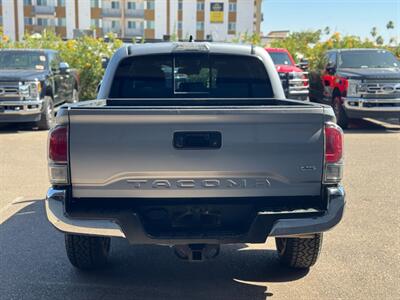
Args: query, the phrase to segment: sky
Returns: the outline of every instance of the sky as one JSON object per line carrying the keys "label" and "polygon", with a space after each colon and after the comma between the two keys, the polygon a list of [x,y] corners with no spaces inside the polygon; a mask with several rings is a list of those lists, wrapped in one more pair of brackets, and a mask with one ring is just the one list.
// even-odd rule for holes
{"label": "sky", "polygon": [[[343,34],[356,35],[363,37],[370,37],[370,32],[372,27],[376,26],[380,35],[388,42],[389,38],[397,36],[400,41],[400,0],[294,0],[262,0],[262,11],[264,16],[264,20],[261,26],[261,31],[266,35],[269,31],[276,30],[283,30],[298,31],[310,29],[313,30],[323,29],[327,26],[331,27],[331,31],[337,31]],[[390,32],[386,29],[386,25],[391,19],[395,24],[395,29]]]}

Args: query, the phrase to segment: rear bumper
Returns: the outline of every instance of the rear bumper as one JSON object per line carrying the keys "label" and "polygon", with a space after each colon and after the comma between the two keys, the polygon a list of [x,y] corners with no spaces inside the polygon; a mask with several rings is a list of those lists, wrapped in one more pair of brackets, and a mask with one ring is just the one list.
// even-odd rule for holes
{"label": "rear bumper", "polygon": [[268,236],[277,237],[281,237],[305,235],[327,231],[339,223],[343,215],[345,204],[345,195],[342,187],[331,187],[327,189],[328,209],[321,214],[316,215],[315,212],[305,210],[285,211],[262,211],[258,212],[246,233],[238,235],[224,235],[201,237],[203,236],[177,237],[155,237],[148,234],[145,229],[138,214],[133,211],[125,214],[116,218],[71,218],[66,215],[64,209],[64,202],[66,195],[66,190],[61,190],[49,189],[45,202],[47,218],[57,229],[63,232],[73,234],[118,237],[127,238],[130,243],[135,244],[165,244],[170,245],[179,244],[202,243],[228,244],[231,243],[264,243]]}
{"label": "rear bumper", "polygon": [[32,101],[0,101],[0,123],[25,122],[35,122],[40,120],[41,114],[43,107],[43,100],[36,100]]}
{"label": "rear bumper", "polygon": [[384,119],[395,118],[400,118],[400,99],[375,99],[353,98],[343,98],[343,104],[346,115],[350,118],[380,118]]}

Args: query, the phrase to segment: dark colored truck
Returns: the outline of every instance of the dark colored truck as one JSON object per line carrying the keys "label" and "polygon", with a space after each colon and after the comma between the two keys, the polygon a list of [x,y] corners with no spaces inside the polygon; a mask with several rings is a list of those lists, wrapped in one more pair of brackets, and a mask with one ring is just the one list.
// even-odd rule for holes
{"label": "dark colored truck", "polygon": [[378,49],[339,49],[326,52],[326,62],[324,70],[319,70],[310,73],[310,98],[312,101],[330,104],[333,108],[339,125],[343,128],[347,127],[351,119],[366,118],[386,119],[395,118],[400,119],[400,62],[392,53],[386,50]]}
{"label": "dark colored truck", "polygon": [[109,252],[111,237],[125,238],[132,244],[149,244],[172,245],[180,258],[196,261],[216,257],[221,244],[244,243],[264,243],[269,236],[275,238],[279,256],[283,264],[296,268],[309,268],[316,262],[322,243],[322,234],[340,222],[345,204],[344,191],[340,183],[343,169],[343,133],[336,124],[332,108],[326,105],[285,99],[281,83],[275,67],[269,55],[263,48],[244,45],[209,43],[156,43],[122,47],[114,54],[107,67],[97,99],[61,107],[57,115],[57,126],[49,132],[48,166],[51,185],[45,201],[47,217],[56,228],[65,233],[67,255],[74,266],[85,270],[105,264]]}
{"label": "dark colored truck", "polygon": [[9,123],[13,122],[22,123],[31,123],[40,129],[50,129],[54,121],[55,107],[66,102],[71,103],[79,101],[79,79],[77,73],[69,68],[68,64],[62,61],[57,51],[49,50],[6,49],[0,51],[0,123]]}

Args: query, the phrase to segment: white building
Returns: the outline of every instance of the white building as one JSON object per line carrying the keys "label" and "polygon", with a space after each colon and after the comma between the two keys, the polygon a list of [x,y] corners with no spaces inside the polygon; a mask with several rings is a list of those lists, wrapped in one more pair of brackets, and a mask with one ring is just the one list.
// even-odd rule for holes
{"label": "white building", "polygon": [[191,35],[198,40],[211,39],[215,41],[225,41],[244,33],[260,32],[261,14],[261,0],[122,0],[118,1],[112,0],[0,0],[0,24],[3,28],[5,34],[12,39],[19,39],[26,33],[40,32],[46,28],[54,28],[55,32],[65,38],[73,38],[76,29],[81,30],[95,29],[98,36],[102,36],[110,32],[114,32],[122,38],[130,39],[143,37],[147,40],[160,40],[170,38],[186,39]]}

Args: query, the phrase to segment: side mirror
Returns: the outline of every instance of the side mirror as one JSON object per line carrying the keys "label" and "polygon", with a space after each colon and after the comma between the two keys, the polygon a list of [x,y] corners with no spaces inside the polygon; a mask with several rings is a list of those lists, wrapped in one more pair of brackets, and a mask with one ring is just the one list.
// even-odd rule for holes
{"label": "side mirror", "polygon": [[108,65],[110,59],[107,57],[103,57],[101,58],[102,68],[105,69],[106,69]]}
{"label": "side mirror", "polygon": [[65,62],[61,62],[59,65],[59,69],[60,73],[61,74],[63,75],[68,74],[70,73],[70,69],[69,64]]}
{"label": "side mirror", "polygon": [[303,71],[307,71],[309,68],[309,64],[308,60],[304,59],[302,59],[301,58],[300,63],[299,62],[296,66],[303,70]]}

